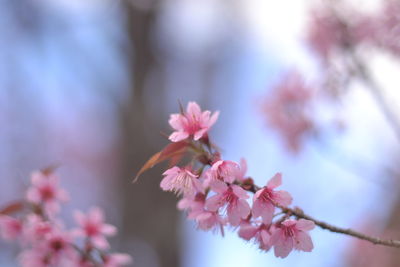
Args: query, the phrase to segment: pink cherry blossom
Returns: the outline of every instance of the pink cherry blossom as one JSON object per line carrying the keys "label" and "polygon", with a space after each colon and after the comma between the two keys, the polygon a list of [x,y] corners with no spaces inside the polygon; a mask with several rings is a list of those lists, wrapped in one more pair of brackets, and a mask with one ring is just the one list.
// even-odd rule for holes
{"label": "pink cherry blossom", "polygon": [[46,250],[54,256],[52,257],[70,257],[73,252],[75,251],[71,244],[73,239],[70,233],[61,231],[60,229],[54,228],[53,231],[46,236],[45,246],[45,250]]}
{"label": "pink cherry blossom", "polygon": [[240,176],[240,174],[241,170],[239,165],[235,162],[226,160],[217,160],[211,167],[211,168],[206,171],[205,176],[206,177],[204,185],[207,187],[207,186],[211,186],[215,181],[223,181],[229,183],[233,183],[238,176]]}
{"label": "pink cherry blossom", "polygon": [[58,225],[52,223],[49,221],[44,221],[43,218],[35,214],[29,214],[26,218],[24,223],[23,232],[24,241],[30,243],[35,243],[42,240],[49,234],[54,230],[52,229]]}
{"label": "pink cherry blossom", "polygon": [[167,170],[163,173],[164,177],[159,186],[165,191],[172,191],[178,194],[192,195],[198,192],[202,192],[204,191],[201,183],[198,179],[198,175],[196,175],[189,170],[184,168],[180,168],[175,166]]}
{"label": "pink cherry blossom", "polygon": [[266,186],[256,192],[253,198],[253,202],[252,213],[253,217],[256,218],[261,216],[264,224],[270,224],[272,220],[275,209],[275,204],[278,204],[282,206],[288,206],[292,202],[292,198],[288,192],[284,191],[275,191],[274,189],[282,184],[282,176],[279,172],[275,176],[270,179]]}
{"label": "pink cherry blossom", "polygon": [[206,200],[206,208],[210,211],[216,212],[221,208],[226,206],[226,208],[228,219],[231,225],[235,226],[239,224],[241,219],[245,219],[249,215],[250,211],[250,207],[246,200],[249,196],[247,195],[246,191],[239,186],[235,185],[229,185],[229,186],[222,182],[217,181],[212,184],[213,190],[218,193]]}
{"label": "pink cherry blossom", "polygon": [[105,249],[109,248],[109,244],[105,237],[106,236],[113,236],[116,232],[116,228],[109,224],[104,224],[104,217],[103,212],[99,207],[95,207],[90,209],[86,215],[79,211],[76,211],[74,214],[75,220],[80,227],[80,228],[74,230],[73,232],[75,236],[80,237],[86,237],[92,242],[94,246],[101,249]]}
{"label": "pink cherry blossom", "polygon": [[59,211],[60,206],[59,203],[61,202],[65,202],[68,200],[68,196],[67,192],[59,187],[58,182],[58,178],[53,174],[46,174],[42,172],[37,171],[32,174],[31,179],[31,186],[28,190],[26,196],[28,201],[37,204],[41,204],[49,215],[53,214]]}
{"label": "pink cherry blossom", "polygon": [[72,236],[68,232],[64,232],[60,229],[56,228],[52,228],[52,232],[48,233],[39,240],[32,244],[31,248],[24,251],[19,255],[19,259],[20,263],[23,267],[43,267],[58,266],[62,267],[65,266],[69,266],[72,259],[76,257],[76,251],[72,245]]}
{"label": "pink cherry blossom", "polygon": [[187,106],[187,111],[183,114],[171,114],[169,122],[171,126],[175,131],[168,138],[173,142],[178,142],[192,136],[194,140],[198,140],[206,135],[211,126],[215,123],[218,117],[219,113],[218,111],[211,115],[211,112],[207,110],[202,112],[199,106],[196,102],[189,102]]}
{"label": "pink cherry blossom", "polygon": [[313,243],[310,236],[309,237],[308,231],[312,230],[315,226],[314,222],[303,219],[297,220],[288,219],[283,222],[272,229],[271,243],[274,247],[274,253],[276,257],[284,258],[294,249],[303,251],[307,252],[311,252],[313,248]]}
{"label": "pink cherry blossom", "polygon": [[260,226],[255,226],[248,221],[242,221],[238,234],[240,237],[248,241],[254,238],[256,243],[258,244],[260,249],[267,251],[271,248],[270,239],[271,235],[269,231],[269,227],[267,225],[263,224],[259,225]]}
{"label": "pink cherry blossom", "polygon": [[209,211],[205,209],[206,202],[206,198],[204,194],[199,193],[194,196],[182,198],[178,203],[178,209],[183,210],[188,210],[188,214],[187,218],[196,221],[198,228],[205,231],[209,230],[213,230],[220,231],[224,235],[223,227],[227,222],[215,211]]}
{"label": "pink cherry blossom", "polygon": [[21,221],[12,217],[5,215],[0,215],[0,233],[2,238],[6,240],[14,240],[18,238],[21,235],[23,227]]}
{"label": "pink cherry blossom", "polygon": [[38,248],[33,248],[31,249],[27,249],[21,252],[18,257],[19,262],[22,267],[47,267],[51,266],[51,258],[46,255],[43,250],[42,250]]}

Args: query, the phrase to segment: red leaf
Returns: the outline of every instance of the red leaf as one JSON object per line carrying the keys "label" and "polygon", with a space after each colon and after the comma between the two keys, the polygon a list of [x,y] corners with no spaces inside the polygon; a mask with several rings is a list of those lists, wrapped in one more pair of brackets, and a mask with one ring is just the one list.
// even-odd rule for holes
{"label": "red leaf", "polygon": [[5,208],[0,209],[0,214],[2,215],[6,215],[17,212],[21,210],[22,210],[23,206],[22,202],[18,201],[16,202],[11,203],[4,207]]}
{"label": "red leaf", "polygon": [[157,164],[162,162],[168,159],[171,159],[171,162],[179,162],[180,159],[185,152],[188,145],[188,143],[184,141],[180,141],[182,142],[171,143],[168,145],[161,151],[153,155],[143,166],[139,171],[136,176],[132,183],[134,183],[138,180],[139,176],[149,169],[153,167]]}

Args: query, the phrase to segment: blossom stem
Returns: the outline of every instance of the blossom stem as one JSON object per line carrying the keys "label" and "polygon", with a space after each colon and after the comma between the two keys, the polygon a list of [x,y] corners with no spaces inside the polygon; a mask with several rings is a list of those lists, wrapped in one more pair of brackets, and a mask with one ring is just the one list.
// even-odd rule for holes
{"label": "blossom stem", "polygon": [[[306,214],[299,208],[294,208],[294,209],[282,206],[276,203],[273,204],[280,209],[284,213],[289,214],[299,219],[304,219],[312,221],[319,227],[326,230],[333,232],[348,235],[360,239],[368,241],[376,245],[380,245],[392,247],[400,248],[400,240],[387,239],[383,239],[371,236],[361,233],[349,228],[344,228],[338,227],[322,221],[316,219]],[[261,189],[261,188],[256,185],[252,185],[254,186],[247,191],[254,193]]]}
{"label": "blossom stem", "polygon": [[352,236],[359,239],[365,240],[377,245],[381,245],[400,248],[400,240],[387,239],[383,239],[375,237],[370,236],[356,231],[348,228],[344,228],[338,227],[316,219],[306,214],[298,209],[293,209],[277,205],[275,206],[279,207],[283,211],[281,212],[289,213],[297,218],[309,220],[314,222],[318,226],[323,229],[333,232],[347,235]]}

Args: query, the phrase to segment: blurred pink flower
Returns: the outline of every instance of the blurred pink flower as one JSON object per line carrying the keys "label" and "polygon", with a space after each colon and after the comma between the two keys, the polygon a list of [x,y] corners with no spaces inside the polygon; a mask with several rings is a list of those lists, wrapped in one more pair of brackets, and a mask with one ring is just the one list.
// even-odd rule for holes
{"label": "blurred pink flower", "polygon": [[115,234],[117,230],[113,225],[107,224],[104,223],[104,217],[103,212],[99,207],[95,207],[90,209],[86,215],[79,211],[74,212],[74,216],[75,220],[80,227],[80,228],[73,230],[74,236],[79,237],[85,237],[89,239],[93,244],[97,248],[101,249],[105,249],[109,248],[109,244],[105,237],[106,236],[111,236]]}
{"label": "blurred pink flower", "polygon": [[365,36],[367,40],[374,45],[391,53],[397,56],[400,56],[400,5],[399,1],[385,1],[384,3],[383,10],[374,18],[369,19],[364,22],[366,25],[369,21],[369,34]]}
{"label": "blurred pink flower", "polygon": [[169,121],[169,123],[175,131],[168,138],[173,142],[178,142],[192,136],[194,140],[198,140],[206,135],[211,126],[215,123],[218,117],[219,113],[217,110],[212,116],[209,110],[202,112],[199,106],[196,102],[188,102],[186,113],[182,114],[171,114]]}
{"label": "blurred pink flower", "polygon": [[274,247],[274,253],[276,257],[284,258],[294,249],[303,251],[307,252],[311,252],[313,248],[313,243],[310,236],[309,237],[308,231],[312,230],[315,226],[314,222],[305,219],[295,220],[290,219],[286,220],[272,229],[271,239],[271,243]]}
{"label": "blurred pink flower", "polygon": [[21,221],[12,217],[5,215],[0,215],[0,233],[2,238],[6,240],[14,240],[18,238],[21,235],[22,231],[22,225]]}
{"label": "blurred pink flower", "polygon": [[44,238],[53,231],[53,228],[57,225],[53,225],[50,221],[45,221],[39,216],[35,214],[30,214],[26,217],[23,228],[23,233],[24,241],[27,242],[32,243],[32,244],[43,239]]}
{"label": "blurred pink flower", "polygon": [[310,107],[311,109],[313,89],[305,85],[303,78],[297,71],[289,71],[275,87],[268,97],[266,97],[262,104],[262,111],[266,116],[268,124],[274,129],[279,132],[284,139],[289,149],[294,152],[298,152],[301,146],[301,141],[306,135],[311,133],[314,128],[314,123],[312,118],[309,114]]}
{"label": "blurred pink flower", "polygon": [[[312,11],[310,15],[311,19],[308,34],[308,42],[318,56],[322,59],[323,63],[328,63],[330,59],[335,52],[340,52],[356,40],[352,36],[352,27],[343,23],[333,11],[333,7],[329,6],[330,7],[323,7]],[[350,10],[346,10],[346,14],[350,12]],[[350,15],[354,17],[354,13]]]}
{"label": "blurred pink flower", "polygon": [[239,224],[241,219],[245,219],[250,213],[250,207],[246,200],[249,197],[244,189],[236,185],[227,185],[223,182],[217,181],[212,184],[213,190],[218,193],[211,197],[206,200],[206,208],[211,211],[215,212],[220,208],[226,206],[228,219],[231,225],[236,226]]}
{"label": "blurred pink flower", "polygon": [[51,215],[59,211],[60,207],[59,202],[65,202],[68,200],[68,196],[67,192],[59,187],[58,182],[58,178],[53,174],[46,174],[42,172],[38,171],[31,174],[31,186],[28,190],[26,196],[27,200],[35,204],[42,205],[45,211],[50,215]]}
{"label": "blurred pink flower", "polygon": [[164,177],[159,186],[165,191],[172,191],[178,194],[193,195],[198,192],[204,192],[201,182],[198,180],[198,176],[193,173],[188,169],[175,166],[167,170],[163,173]]}
{"label": "blurred pink flower", "polygon": [[51,232],[48,233],[34,243],[31,244],[32,248],[22,251],[19,256],[19,260],[22,267],[39,267],[62,266],[72,266],[68,264],[74,258],[76,258],[76,251],[72,245],[72,237],[68,232],[64,232],[57,228],[53,228]]}
{"label": "blurred pink flower", "polygon": [[282,177],[281,173],[277,173],[269,180],[266,186],[256,192],[253,198],[253,202],[252,213],[253,217],[256,218],[261,216],[264,224],[270,224],[272,220],[275,209],[275,203],[283,206],[287,206],[291,204],[292,198],[288,192],[281,190],[276,192],[274,189],[282,184]]}

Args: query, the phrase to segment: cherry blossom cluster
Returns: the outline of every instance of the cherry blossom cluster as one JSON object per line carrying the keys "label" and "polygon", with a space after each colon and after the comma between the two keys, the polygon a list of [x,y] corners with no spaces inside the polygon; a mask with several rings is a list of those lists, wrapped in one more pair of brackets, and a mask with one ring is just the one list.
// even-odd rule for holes
{"label": "cherry blossom cluster", "polygon": [[106,238],[116,234],[116,227],[105,223],[103,211],[97,207],[93,207],[86,213],[75,211],[74,216],[76,226],[71,229],[67,229],[59,214],[61,205],[69,199],[68,193],[59,186],[58,178],[51,169],[33,172],[31,178],[31,184],[26,193],[25,199],[12,204],[0,211],[0,237],[7,241],[15,242],[22,248],[17,258],[22,267],[39,267],[60,266],[85,267],[98,266],[113,267],[124,266],[132,261],[129,255],[109,252],[110,246]]}
{"label": "cherry blossom cluster", "polygon": [[[284,208],[291,204],[292,198],[288,192],[276,189],[282,184],[282,177],[279,172],[269,180],[265,187],[260,188],[255,185],[250,177],[246,176],[246,161],[236,162],[222,159],[220,153],[210,140],[208,132],[217,119],[219,112],[201,111],[199,105],[194,102],[189,102],[186,111],[182,110],[180,114],[172,114],[169,123],[175,131],[168,137],[171,142],[157,157],[150,160],[156,163],[161,159],[170,158],[172,163],[179,162],[185,153],[190,152],[190,159],[189,163],[180,167],[174,166],[165,171],[160,186],[165,191],[171,191],[182,197],[178,204],[178,208],[187,212],[188,219],[194,220],[199,229],[219,231],[223,234],[226,226],[238,231],[239,236],[248,241],[253,240],[262,250],[267,251],[274,247],[275,256],[284,258],[293,250],[299,250],[309,252],[313,250],[313,244],[308,232],[314,228],[314,222],[309,220],[292,218],[291,214],[283,212]],[[249,202],[250,194],[253,194],[253,199]]]}
{"label": "cherry blossom cluster", "polygon": [[[400,2],[396,0],[382,1],[382,7],[373,13],[363,13],[352,7],[344,1],[324,1],[324,4],[313,9],[310,13],[310,18],[305,40],[320,64],[321,75],[311,82],[304,78],[300,71],[291,69],[286,72],[261,102],[261,111],[269,127],[279,133],[290,152],[299,152],[305,139],[315,137],[322,131],[322,126],[314,114],[315,106],[322,103],[326,106],[337,103],[348,91],[353,81],[360,81],[368,86],[375,86],[368,72],[368,57],[371,52],[388,53],[396,57],[400,56]],[[343,128],[343,121],[338,117],[328,121],[328,127],[333,127],[340,130]]]}
{"label": "cherry blossom cluster", "polygon": [[278,132],[285,142],[285,144],[289,151],[298,152],[301,148],[303,140],[306,136],[311,134],[316,130],[316,128],[312,114],[312,103],[314,95],[314,88],[306,84],[302,76],[296,71],[290,71],[283,76],[281,81],[274,87],[270,95],[261,102],[261,111],[263,114],[267,114],[266,119],[267,124]]}

